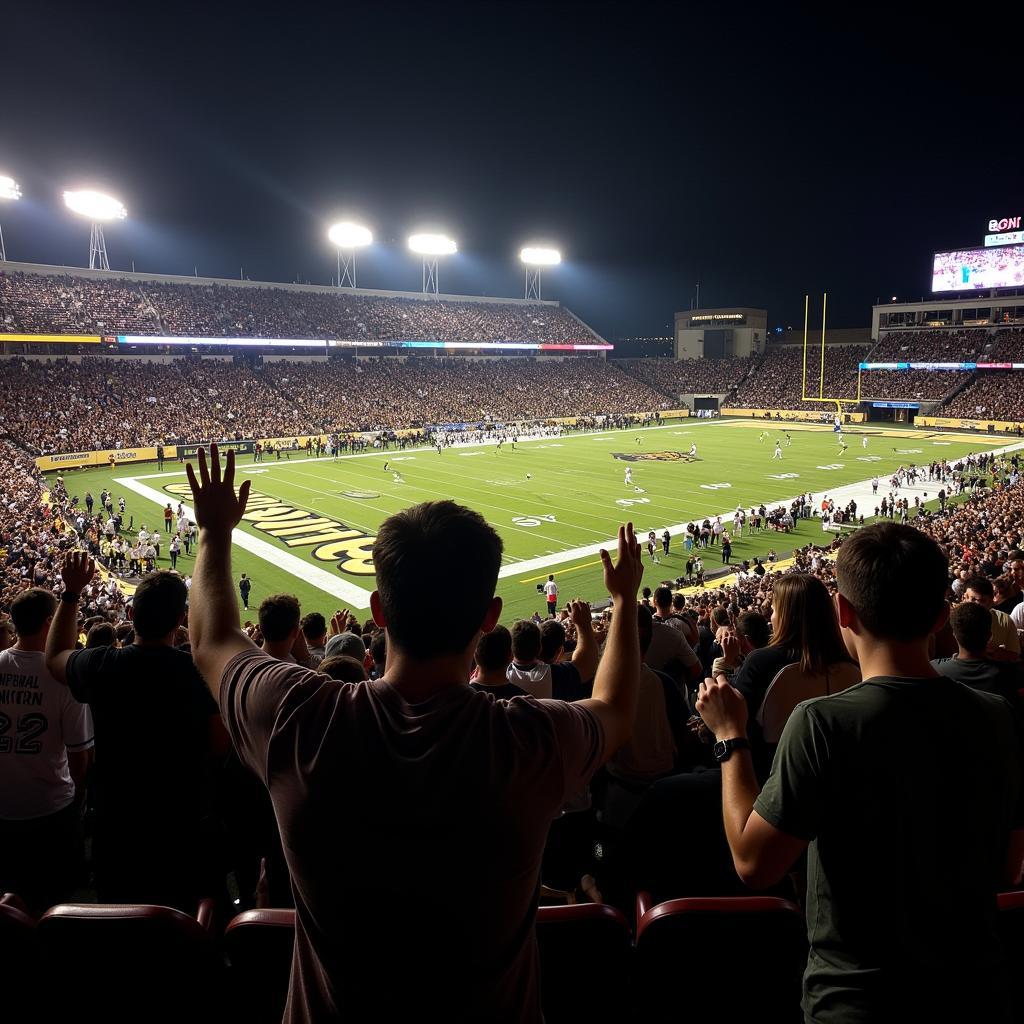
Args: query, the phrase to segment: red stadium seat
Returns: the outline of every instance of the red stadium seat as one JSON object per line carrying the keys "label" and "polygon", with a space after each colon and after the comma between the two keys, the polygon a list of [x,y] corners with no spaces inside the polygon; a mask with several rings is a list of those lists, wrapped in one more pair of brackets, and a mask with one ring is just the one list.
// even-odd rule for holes
{"label": "red stadium seat", "polygon": [[[690,1019],[755,1019],[776,1022],[803,1021],[800,1005],[802,975],[808,953],[804,915],[796,904],[774,896],[693,898],[674,900],[646,909],[638,924],[636,939],[636,1000],[639,1019],[646,1021],[678,1021],[684,1016]],[[728,1009],[722,1003],[722,992],[729,992]]]}
{"label": "red stadium seat", "polygon": [[591,903],[538,908],[536,928],[540,956],[543,1012],[546,1024],[555,1024],[562,1021],[619,1022],[624,1019],[627,1007],[629,970],[631,959],[630,933],[627,921],[620,911],[608,905]]}
{"label": "red stadium seat", "polygon": [[227,926],[224,936],[224,949],[230,965],[229,978],[232,1007],[239,1019],[254,1024],[278,1024],[282,1018],[288,991],[295,932],[295,911],[291,909],[255,909],[238,914]]}
{"label": "red stadium seat", "polygon": [[213,901],[203,901],[195,918],[169,907],[125,904],[64,904],[51,908],[36,924],[35,932],[50,971],[61,980],[57,997],[60,1013],[100,1021],[212,1021],[223,1017],[223,966],[212,931]]}
{"label": "red stadium seat", "polygon": [[0,990],[3,994],[0,1018],[15,1021],[34,1017],[45,1018],[48,1007],[46,1003],[40,1001],[40,994],[46,991],[40,986],[41,974],[40,956],[34,933],[35,920],[15,894],[6,893],[0,896]]}

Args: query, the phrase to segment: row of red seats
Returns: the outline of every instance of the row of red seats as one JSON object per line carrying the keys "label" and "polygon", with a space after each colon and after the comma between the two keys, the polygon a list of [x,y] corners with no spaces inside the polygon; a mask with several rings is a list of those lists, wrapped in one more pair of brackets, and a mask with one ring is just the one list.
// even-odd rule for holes
{"label": "row of red seats", "polygon": [[[0,898],[0,973],[20,980],[0,990],[27,995],[21,1015],[72,1012],[103,1020],[223,1020],[224,1014],[246,1022],[280,1021],[288,987],[295,923],[294,910],[266,909],[239,913],[217,937],[212,901],[203,901],[195,917],[163,906],[70,904],[53,907],[36,922],[13,895]],[[715,1009],[721,988],[714,977],[717,950],[723,978],[742,962],[746,985],[736,998],[779,1021],[799,1020],[800,979],[807,952],[803,916],[796,904],[773,897],[679,899],[653,906],[641,893],[634,928],[619,909],[601,903],[539,908],[537,921],[545,1021],[625,1021],[633,1008],[642,1020],[678,1020],[681,1000],[689,1010]],[[699,983],[680,991],[680,980],[698,977]]]}
{"label": "row of red seats", "polygon": [[[203,901],[195,917],[161,906],[61,904],[35,921],[11,894],[0,898],[0,977],[5,1019],[21,1020],[63,1011],[101,1020],[200,1021],[229,1018],[251,1022],[280,1021],[287,992],[295,925],[293,910],[252,910],[234,917],[219,940],[213,926],[213,901]],[[729,1019],[802,1020],[799,1007],[800,981],[807,950],[803,914],[794,903],[774,897],[681,898],[653,906],[640,894],[634,928],[620,911],[608,905],[592,904],[539,908],[537,919],[545,1020],[551,1024],[561,1021],[677,1021],[684,1016],[721,1015],[722,992],[729,992]],[[1024,891],[999,896],[1000,928],[1011,964],[1021,964],[1024,953]]]}

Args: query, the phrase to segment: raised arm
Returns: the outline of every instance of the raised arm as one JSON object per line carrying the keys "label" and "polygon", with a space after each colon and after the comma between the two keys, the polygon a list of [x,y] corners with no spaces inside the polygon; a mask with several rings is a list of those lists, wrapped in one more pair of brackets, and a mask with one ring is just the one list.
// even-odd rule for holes
{"label": "raised arm", "polygon": [[242,630],[231,574],[231,534],[244,513],[252,481],[244,480],[236,496],[234,485],[235,452],[228,450],[223,478],[217,445],[211,444],[209,467],[204,449],[198,451],[199,472],[198,479],[191,464],[187,464],[186,473],[192,492],[196,520],[199,530],[199,544],[189,598],[189,634],[194,661],[217,701],[224,667],[236,653],[256,648]]}
{"label": "raised arm", "polygon": [[641,663],[636,603],[636,596],[643,572],[640,546],[636,540],[633,525],[629,523],[618,529],[618,559],[614,566],[608,552],[602,549],[600,553],[604,568],[604,582],[613,602],[613,612],[604,651],[594,682],[592,698],[581,703],[599,718],[602,724],[605,738],[604,760],[608,760],[632,735],[637,704]]}
{"label": "raised arm", "polygon": [[568,607],[570,617],[575,627],[577,642],[571,661],[579,673],[581,681],[585,684],[594,678],[600,655],[599,643],[593,629],[590,605],[585,601],[578,599],[569,602]]}
{"label": "raised arm", "polygon": [[61,573],[65,586],[47,636],[45,655],[48,671],[60,683],[67,683],[66,670],[69,658],[75,652],[78,636],[78,614],[80,593],[91,581],[95,573],[95,562],[85,551],[75,550],[66,554]]}

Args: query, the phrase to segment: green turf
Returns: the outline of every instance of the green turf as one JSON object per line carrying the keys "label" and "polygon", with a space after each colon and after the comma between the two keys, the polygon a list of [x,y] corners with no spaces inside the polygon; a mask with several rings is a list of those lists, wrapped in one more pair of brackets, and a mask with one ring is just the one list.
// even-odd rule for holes
{"label": "green turf", "polygon": [[[729,420],[684,422],[656,428],[521,442],[516,451],[490,447],[381,453],[331,460],[307,461],[302,454],[253,466],[248,456],[239,460],[240,469],[263,469],[251,476],[254,491],[371,536],[386,516],[415,502],[450,497],[480,511],[504,538],[507,567],[603,542],[613,536],[618,523],[631,518],[639,531],[656,530],[760,502],[770,504],[808,490],[816,494],[878,474],[885,481],[900,464],[952,457],[993,447],[986,439],[900,430],[890,436],[866,427],[869,443],[864,450],[859,433],[848,433],[849,450],[842,456],[830,428],[790,426],[793,446],[786,446],[782,431],[771,427],[769,440],[759,441],[762,424]],[[595,600],[603,596],[597,554],[584,554],[554,565],[528,568],[498,581],[506,606],[505,622],[544,608],[535,586],[555,572],[563,597],[577,594]],[[185,482],[178,464],[165,464],[166,475],[143,480],[158,471],[154,463],[66,473],[68,488],[79,495],[111,486],[115,496],[124,495],[135,525],[163,528],[157,505],[117,482],[130,476],[159,491]],[[253,580],[252,604],[273,591],[297,593],[305,610],[332,611],[343,602],[275,563],[236,547],[233,573],[247,572]],[[802,522],[795,536],[761,534],[734,542],[734,560],[746,558],[822,538],[819,524]],[[244,530],[283,551],[371,591],[373,577],[339,573],[335,561],[315,561],[308,547],[287,548],[283,542],[246,524]],[[658,566],[646,565],[644,582],[651,586],[681,574],[685,556],[681,538],[673,538],[671,555]],[[698,444],[698,460],[623,462],[613,454],[687,453],[691,442]],[[772,460],[775,437],[783,438],[783,460]],[[403,483],[382,470],[385,460],[403,474]],[[704,560],[709,570],[720,562],[717,550],[711,549]],[[429,581],[422,581],[425,611],[430,608]],[[193,560],[181,556],[178,570],[190,573]],[[624,485],[625,466],[633,468],[633,485]],[[349,497],[344,492],[362,492],[373,497]]]}

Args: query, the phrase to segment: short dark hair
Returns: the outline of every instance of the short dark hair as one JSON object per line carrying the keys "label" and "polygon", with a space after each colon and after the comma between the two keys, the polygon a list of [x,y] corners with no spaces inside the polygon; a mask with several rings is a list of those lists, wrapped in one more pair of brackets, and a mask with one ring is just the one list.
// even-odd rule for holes
{"label": "short dark hair", "polygon": [[972,575],[963,581],[963,591],[972,590],[979,595],[985,597],[994,597],[994,588],[992,582],[988,579],[979,575]]}
{"label": "short dark hair", "polygon": [[674,593],[672,601],[673,609],[676,611],[682,611],[686,605],[686,599],[684,595],[680,593]]}
{"label": "short dark hair", "polygon": [[327,625],[325,617],[320,612],[311,612],[302,618],[301,623],[301,629],[306,639],[312,641],[316,641],[322,638],[327,632]]}
{"label": "short dark hair", "polygon": [[566,632],[562,623],[554,619],[548,619],[541,624],[540,631],[541,644],[540,655],[541,659],[545,661],[555,656],[561,648],[564,648],[566,641]]}
{"label": "short dark hair", "polygon": [[27,637],[36,635],[41,631],[47,619],[53,616],[57,607],[57,600],[53,593],[41,588],[31,588],[18,595],[11,604],[10,615],[19,637]]}
{"label": "short dark hair", "polygon": [[[387,518],[380,527],[373,549],[377,591],[391,642],[415,658],[428,658],[463,652],[481,626],[494,595],[503,549],[501,538],[480,514],[449,500],[418,504]],[[424,591],[429,586],[432,607],[444,609],[444,628],[438,629],[436,619],[424,605]]]}
{"label": "short dark hair", "polygon": [[294,595],[280,593],[268,596],[260,604],[258,610],[258,618],[260,630],[265,640],[272,642],[284,641],[299,624],[301,613],[300,603]]}
{"label": "short dark hair", "polygon": [[512,658],[512,638],[508,628],[498,624],[490,633],[483,634],[478,642],[474,657],[477,664],[482,670],[501,670],[507,667]]}
{"label": "short dark hair", "polygon": [[744,611],[739,614],[736,623],[736,630],[738,634],[746,638],[756,650],[767,646],[771,636],[770,625],[767,619],[759,613],[754,611]]}
{"label": "short dark hair", "polygon": [[520,620],[513,624],[511,632],[511,639],[513,656],[518,661],[524,663],[535,661],[539,656],[541,648],[541,635],[538,626],[530,620]]}
{"label": "short dark hair", "polygon": [[971,602],[964,602],[953,607],[950,617],[950,622],[953,633],[959,645],[970,653],[979,653],[984,651],[988,644],[992,634],[992,615],[989,609],[979,604]]}
{"label": "short dark hair", "polygon": [[666,586],[659,586],[654,590],[653,597],[654,603],[659,609],[665,607],[671,607],[673,597],[673,593],[670,587]]}
{"label": "short dark hair", "polygon": [[320,662],[318,671],[327,675],[333,679],[341,682],[354,683],[365,681],[367,677],[363,664],[357,658],[347,655],[334,655]]}
{"label": "short dark hair", "polygon": [[387,636],[385,630],[377,630],[372,636],[368,648],[375,664],[382,664],[386,661],[387,641]]}
{"label": "short dark hair", "polygon": [[116,634],[114,626],[108,622],[98,622],[87,631],[86,649],[92,649],[102,647],[110,647],[114,645],[116,641]]}
{"label": "short dark hair", "polygon": [[147,641],[156,641],[166,636],[178,626],[185,612],[188,591],[181,576],[169,570],[158,570],[144,576],[135,592],[132,603],[132,620],[136,636]]}
{"label": "short dark hair", "polygon": [[[853,607],[862,625],[872,636],[902,640],[919,639],[930,635],[943,608],[948,582],[948,560],[934,540],[911,526],[894,523],[881,523],[861,528],[840,546],[836,562],[836,574],[839,592]],[[908,599],[907,584],[914,587],[913,599]]]}
{"label": "short dark hair", "polygon": [[637,610],[638,632],[641,657],[645,656],[653,639],[653,613],[650,607],[637,603]]}

